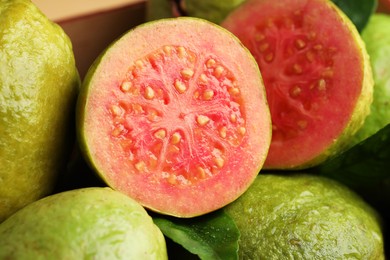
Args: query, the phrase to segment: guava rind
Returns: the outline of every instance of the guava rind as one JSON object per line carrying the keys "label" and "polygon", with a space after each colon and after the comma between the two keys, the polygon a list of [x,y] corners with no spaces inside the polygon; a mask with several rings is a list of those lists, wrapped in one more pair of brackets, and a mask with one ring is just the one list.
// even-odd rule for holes
{"label": "guava rind", "polygon": [[301,174],[281,175],[270,173],[268,174],[260,174],[250,188],[239,199],[225,207],[227,214],[231,216],[239,228],[241,235],[239,242],[239,253],[240,259],[339,259],[353,258],[358,259],[384,259],[384,245],[380,218],[376,211],[355,193],[346,187],[335,181],[314,175]]}
{"label": "guava rind", "polygon": [[108,188],[100,188],[92,187],[73,190],[55,194],[34,202],[19,211],[0,224],[0,258],[5,259],[110,259],[167,259],[165,240],[161,232],[141,205],[121,193]]}
{"label": "guava rind", "polygon": [[[369,57],[364,43],[359,33],[354,25],[348,17],[332,2],[320,0],[313,2],[319,5],[323,5],[324,9],[333,14],[339,19],[341,29],[346,27],[356,45],[356,49],[360,51],[359,63],[355,66],[359,66],[362,75],[360,95],[358,97],[347,121],[343,126],[343,130],[331,138],[328,138],[326,146],[306,157],[302,157],[302,151],[309,154],[311,150],[310,147],[299,147],[302,143],[296,143],[294,147],[288,155],[285,153],[288,149],[279,148],[278,152],[274,152],[272,143],[269,151],[269,155],[264,165],[263,169],[275,169],[294,170],[310,168],[319,164],[351,147],[354,136],[363,124],[365,119],[370,112],[370,108],[373,98],[373,88],[374,82]],[[262,10],[261,7],[262,2],[267,2],[267,0],[248,0],[230,13],[227,17],[221,24],[224,27],[233,31],[232,28],[240,30],[241,26],[243,20],[249,16],[255,10]],[[320,134],[316,132],[314,134],[320,138],[328,137],[328,133]],[[275,3],[275,8],[279,8],[283,10],[284,6],[281,2]],[[308,8],[304,1],[298,1],[298,3]],[[328,118],[329,126],[333,123],[332,119]],[[252,34],[242,37],[256,37]],[[240,27],[235,27],[236,24],[240,24]],[[259,11],[259,18],[262,13]],[[278,147],[283,147],[283,145],[278,145]],[[263,76],[266,74],[262,71]],[[241,38],[244,43],[245,41]]]}
{"label": "guava rind", "polygon": [[74,139],[72,125],[74,108],[80,80],[76,66],[71,41],[60,26],[50,21],[30,0],[16,0],[10,1],[0,0],[0,100],[2,105],[0,111],[0,171],[0,222],[17,210],[29,203],[49,194],[53,189],[57,176],[65,167]]}
{"label": "guava rind", "polygon": [[[134,198],[146,208],[165,214],[180,217],[189,217],[198,216],[215,210],[232,201],[242,194],[254,179],[260,170],[266,157],[271,137],[271,130],[270,117],[260,72],[255,61],[246,48],[242,46],[236,37],[226,30],[206,20],[192,17],[180,17],[153,21],[136,27],[114,42],[97,58],[88,71],[78,98],[76,115],[77,135],[83,156],[92,168],[110,187],[123,192]],[[200,55],[212,53],[228,64],[238,80],[241,89],[240,93],[244,106],[248,129],[241,145],[234,148],[236,153],[227,160],[221,172],[212,178],[200,181],[196,185],[180,186],[174,186],[164,180],[161,173],[141,175],[130,167],[117,171],[127,162],[126,155],[118,155],[116,150],[99,148],[97,144],[102,143],[110,138],[102,136],[97,138],[96,136],[109,132],[112,126],[108,127],[109,122],[102,125],[106,111],[104,106],[98,102],[108,101],[102,98],[123,80],[130,65],[140,58],[163,46],[179,46],[188,47],[200,51]],[[208,40],[215,41],[215,37],[224,39],[225,48],[221,48]],[[133,182],[145,178],[140,183]],[[206,38],[207,33],[214,36]],[[223,51],[228,47],[232,51]],[[98,122],[99,126],[91,127]],[[245,59],[238,63],[237,59]],[[159,37],[157,42],[153,37]],[[154,181],[159,178],[163,181]]]}
{"label": "guava rind", "polygon": [[370,112],[363,125],[356,134],[355,139],[355,143],[359,142],[376,133],[376,132],[390,123],[390,54],[390,37],[389,33],[390,29],[390,16],[383,14],[373,14],[368,23],[362,32],[362,38],[365,43],[367,51],[370,57],[374,80],[374,96]]}

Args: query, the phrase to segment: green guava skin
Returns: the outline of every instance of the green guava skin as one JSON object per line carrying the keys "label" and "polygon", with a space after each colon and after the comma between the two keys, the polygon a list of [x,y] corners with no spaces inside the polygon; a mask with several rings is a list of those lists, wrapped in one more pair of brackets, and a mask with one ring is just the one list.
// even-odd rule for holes
{"label": "green guava skin", "polygon": [[49,194],[53,188],[58,174],[64,169],[74,140],[74,133],[72,128],[74,108],[80,81],[70,40],[61,27],[50,21],[30,0],[0,0],[0,124],[0,223],[13,213],[29,203]]}
{"label": "green guava skin", "polygon": [[355,142],[357,143],[376,133],[376,132],[390,123],[390,43],[390,16],[385,14],[373,14],[368,23],[362,32],[362,38],[365,42],[367,51],[370,57],[374,80],[374,93],[373,102],[371,105],[371,112],[365,120],[364,124],[356,134]]}
{"label": "green guava skin", "polygon": [[147,18],[149,21],[158,19],[165,18],[175,17],[179,15],[184,15],[201,18],[208,20],[214,23],[218,24],[223,21],[226,16],[235,8],[246,0],[227,0],[223,1],[217,0],[181,0],[181,7],[186,14],[175,13],[175,8],[176,10],[178,5],[175,1],[169,0],[150,0],[147,4]]}
{"label": "green guava skin", "polygon": [[77,189],[51,195],[30,204],[16,213],[0,224],[0,259],[160,259],[167,259],[167,254],[165,240],[160,230],[154,223],[143,207],[125,195],[109,188],[90,187],[90,188]]}
{"label": "green guava skin", "polygon": [[146,19],[147,21],[151,21],[160,19],[165,18],[170,18],[174,17],[173,12],[172,5],[172,1],[170,0],[148,0],[146,4]]}
{"label": "green guava skin", "polygon": [[217,0],[184,0],[184,6],[186,11],[188,15],[205,19],[218,24],[222,22],[229,13],[235,8],[246,0],[227,0],[223,1]]}
{"label": "green guava skin", "polygon": [[226,212],[234,219],[241,233],[239,244],[239,259],[380,259],[384,259],[384,242],[378,214],[355,193],[335,181],[314,175],[294,174],[284,175],[271,174],[260,174],[252,186],[237,200],[225,208]]}

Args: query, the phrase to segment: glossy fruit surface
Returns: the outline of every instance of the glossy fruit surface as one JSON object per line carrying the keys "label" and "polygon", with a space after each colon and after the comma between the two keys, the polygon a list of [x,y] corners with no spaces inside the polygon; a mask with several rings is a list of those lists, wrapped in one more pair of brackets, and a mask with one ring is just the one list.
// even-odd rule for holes
{"label": "glossy fruit surface", "polygon": [[226,28],[235,34],[251,52],[257,60],[264,80],[273,123],[272,143],[264,167],[274,169],[306,168],[320,163],[347,148],[352,137],[362,124],[369,111],[372,100],[373,84],[372,73],[367,53],[363,42],[358,32],[352,23],[332,2],[324,0],[304,1],[306,0],[288,1],[255,0],[246,2],[232,12],[222,24]]}
{"label": "glossy fruit surface", "polygon": [[153,259],[160,260],[167,259],[165,240],[161,232],[141,205],[121,193],[108,188],[83,188],[59,193],[49,196],[30,204],[10,217],[0,225],[0,259],[7,259],[147,259]]}
{"label": "glossy fruit surface", "polygon": [[261,76],[255,61],[246,48],[228,31],[205,20],[193,18],[173,18],[146,23],[130,31],[109,47],[97,60],[89,72],[80,94],[78,105],[78,133],[84,154],[99,175],[112,187],[127,194],[148,208],[166,214],[185,217],[201,215],[219,208],[234,200],[246,190],[262,167],[269,147],[271,132],[270,117]]}
{"label": "glossy fruit surface", "polygon": [[29,203],[49,194],[53,189],[57,177],[64,168],[69,155],[74,137],[72,123],[77,92],[80,83],[71,43],[68,37],[60,27],[49,20],[29,0],[0,0],[0,124],[0,223],[11,214]]}
{"label": "glossy fruit surface", "polygon": [[248,190],[237,200],[227,206],[225,210],[235,221],[240,231],[239,252],[240,259],[384,259],[384,243],[380,220],[377,213],[361,198],[357,194],[335,181],[314,175],[296,174],[287,175],[267,174],[260,174]]}
{"label": "glossy fruit surface", "polygon": [[371,106],[371,110],[369,116],[365,120],[363,127],[358,132],[355,138],[356,142],[363,140],[372,135],[390,123],[390,32],[390,16],[383,14],[373,14],[370,19],[367,25],[362,32],[362,37],[366,45],[367,51],[370,57],[371,64],[374,78],[374,98]]}

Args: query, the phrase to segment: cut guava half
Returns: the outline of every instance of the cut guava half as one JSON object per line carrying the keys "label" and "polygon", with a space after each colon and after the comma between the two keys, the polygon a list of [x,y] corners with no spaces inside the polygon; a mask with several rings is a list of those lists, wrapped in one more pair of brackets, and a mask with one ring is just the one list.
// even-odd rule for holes
{"label": "cut guava half", "polygon": [[365,46],[356,28],[345,14],[330,1],[324,0],[299,0],[291,1],[251,0],[236,8],[221,25],[234,33],[252,53],[257,61],[264,80],[273,124],[272,142],[264,168],[271,169],[291,169],[306,168],[319,164],[331,156],[341,152],[350,146],[352,137],[361,126],[369,111],[373,96],[373,78],[368,56]]}
{"label": "cut guava half", "polygon": [[252,55],[233,34],[219,26],[198,18],[183,17],[158,20],[141,25],[131,30],[108,47],[89,70],[79,96],[77,118],[78,134],[82,150],[88,161],[109,186],[130,196],[149,209],[165,214],[182,217],[192,217],[216,210],[236,199],[249,187],[262,167],[266,157],[272,133],[270,115],[260,71]]}

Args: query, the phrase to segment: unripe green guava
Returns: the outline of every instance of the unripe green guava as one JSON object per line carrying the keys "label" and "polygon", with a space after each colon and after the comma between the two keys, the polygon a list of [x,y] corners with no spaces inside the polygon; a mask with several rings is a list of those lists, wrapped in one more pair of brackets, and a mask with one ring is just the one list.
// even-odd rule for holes
{"label": "unripe green guava", "polygon": [[70,40],[61,27],[51,21],[29,0],[0,0],[0,153],[0,222],[19,209],[28,204],[51,193],[59,173],[65,168],[74,140],[73,128],[74,108],[80,81]]}
{"label": "unripe green guava", "polygon": [[125,259],[156,259],[160,260],[167,259],[165,240],[161,232],[141,205],[125,195],[109,188],[102,188],[92,187],[62,192],[41,199],[30,204],[11,216],[7,220],[0,224],[0,259]]}
{"label": "unripe green guava", "polygon": [[355,142],[359,142],[376,133],[376,132],[390,123],[390,32],[390,16],[385,14],[373,14],[370,19],[367,25],[362,32],[362,38],[365,43],[367,51],[370,57],[374,80],[374,92],[373,101],[371,105],[371,111],[369,115],[365,120],[364,124],[360,130],[356,134]]}
{"label": "unripe green guava", "polygon": [[384,247],[383,236],[378,215],[372,208],[355,193],[346,187],[335,181],[314,175],[296,174],[287,175],[265,174],[260,174],[252,186],[237,200],[226,207],[226,212],[232,217],[240,231],[241,235],[239,242],[239,253],[240,259],[374,259],[384,259]]}

